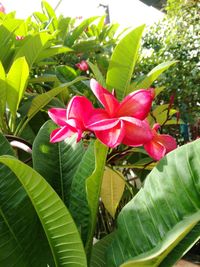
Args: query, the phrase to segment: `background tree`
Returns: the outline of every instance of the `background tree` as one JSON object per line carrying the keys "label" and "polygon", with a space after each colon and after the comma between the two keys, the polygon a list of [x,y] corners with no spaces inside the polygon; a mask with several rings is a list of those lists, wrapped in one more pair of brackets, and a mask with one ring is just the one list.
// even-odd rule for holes
{"label": "background tree", "polygon": [[[164,19],[147,29],[146,33],[143,39],[143,49],[135,74],[136,76],[147,73],[155,66],[162,62],[170,60],[177,60],[177,63],[170,68],[159,77],[160,79],[156,81],[155,85],[160,86],[165,86],[165,89],[158,99],[158,104],[164,100],[164,102],[170,102],[169,97],[173,95],[175,107],[179,109],[181,117],[186,124],[195,122],[198,120],[200,113],[200,108],[199,95],[200,91],[199,87],[200,81],[200,65],[199,61],[200,55],[200,26],[199,22],[200,6],[199,1],[172,0],[168,0],[164,9],[166,12]],[[184,134],[184,130],[182,127],[182,131]],[[198,136],[199,132],[195,135]]]}

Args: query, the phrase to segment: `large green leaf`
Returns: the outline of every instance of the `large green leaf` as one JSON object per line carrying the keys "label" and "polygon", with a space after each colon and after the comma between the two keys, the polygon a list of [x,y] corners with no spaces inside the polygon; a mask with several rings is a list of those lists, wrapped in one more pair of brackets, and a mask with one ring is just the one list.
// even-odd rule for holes
{"label": "large green leaf", "polygon": [[6,105],[6,83],[5,79],[6,81],[6,75],[2,64],[0,61],[0,125],[3,129],[4,120],[4,116]]}
{"label": "large green leaf", "polygon": [[[49,263],[53,267],[54,267],[53,260],[49,246],[40,223],[39,222],[34,209],[29,198],[13,172],[6,166],[0,163],[0,233],[1,237],[0,260],[0,266],[33,267],[35,266],[42,267]],[[14,156],[14,153],[7,139],[0,133],[0,155],[9,155]]]}
{"label": "large green leaf", "polygon": [[96,225],[97,215],[99,204],[99,200],[102,182],[105,165],[107,156],[108,148],[98,140],[96,140],[94,150],[95,148],[95,168],[92,174],[87,178],[86,183],[86,189],[88,204],[91,212],[90,227],[88,234],[88,236],[86,246],[86,251],[89,257],[90,257],[90,251],[93,239],[95,229]]}
{"label": "large green leaf", "polygon": [[20,102],[24,94],[26,87],[29,75],[29,68],[27,63],[25,57],[20,57],[15,60],[12,65],[8,73],[6,78],[7,86],[6,96],[7,98],[7,103],[11,113],[12,113],[13,117],[15,117]]}
{"label": "large green leaf", "polygon": [[13,41],[15,38],[15,34],[14,34],[16,30],[23,22],[23,20],[14,19],[12,18],[8,18],[10,19],[5,19],[1,25],[0,26],[0,62],[1,60],[3,64],[5,69],[7,70],[7,69],[10,64],[10,58],[13,52],[13,50],[11,49],[13,45]]}
{"label": "large green leaf", "polygon": [[59,54],[66,53],[73,51],[73,50],[67,47],[59,46],[52,46],[54,47],[47,48],[42,51],[38,56],[35,61],[36,63],[39,62],[44,59],[47,58],[54,56]]}
{"label": "large green leaf", "polygon": [[[6,156],[0,156],[0,162],[8,167],[16,176],[18,184],[20,184],[22,189],[26,192],[38,216],[44,230],[52,255],[54,264],[53,266],[81,266],[86,267],[87,265],[84,251],[78,231],[66,207],[62,201],[51,187],[45,180],[45,179],[30,167],[12,157]],[[33,255],[27,255],[27,249],[22,247],[23,241],[20,241],[17,235],[18,234],[13,231],[17,220],[24,220],[20,215],[25,217],[29,215],[29,211],[26,209],[20,211],[18,216],[11,221],[12,225],[10,225],[5,214],[1,212],[1,216],[4,220],[4,224],[8,228],[2,232],[1,237],[9,232],[10,237],[7,239],[11,244],[9,249],[6,242],[2,243],[1,248],[7,246],[7,254],[14,255],[16,260],[12,262],[7,255],[3,256],[8,259],[6,261],[2,259],[3,265],[1,266],[17,266],[22,267],[27,266],[52,266],[51,260],[50,258],[42,264],[29,264],[32,260]],[[11,188],[10,197],[7,199],[8,203],[12,199],[12,204],[9,208],[13,211],[16,207],[16,203],[20,200],[15,199],[15,195],[17,192],[12,183],[10,183]],[[26,231],[30,234],[31,231],[32,236],[30,235],[26,245],[29,247],[35,237],[34,238],[33,231],[37,230],[34,228],[30,228],[30,226],[27,222]],[[23,228],[20,231],[22,240],[26,238],[26,234]],[[34,255],[35,258],[38,257],[38,262],[42,262],[38,255]],[[19,252],[18,261],[17,261],[16,256]],[[42,245],[42,241],[38,248]],[[45,250],[41,252],[45,254]],[[7,207],[7,212],[9,211]]]}
{"label": "large green leaf", "polygon": [[54,88],[47,92],[36,96],[33,100],[29,110],[28,109],[27,117],[26,121],[21,125],[17,132],[19,134],[23,131],[28,122],[44,107],[57,95],[61,93],[62,91],[67,90],[67,88],[75,83],[84,79],[85,78],[80,76],[78,77],[72,81],[61,85],[55,88]]}
{"label": "large green leaf", "polygon": [[106,79],[106,83],[109,89],[111,90],[114,88],[116,91],[118,99],[120,100],[128,94],[131,79],[137,58],[138,58],[138,53],[140,45],[142,34],[144,29],[144,25],[142,25],[133,30],[120,40],[120,41],[114,50],[110,61]]}
{"label": "large green leaf", "polygon": [[78,167],[84,153],[82,142],[76,143],[76,135],[71,138],[67,138],[65,141],[54,144],[50,143],[50,133],[56,128],[55,124],[51,121],[47,121],[42,127],[38,133],[34,141],[33,146],[32,152],[33,162],[33,168],[43,176],[54,189],[58,194],[65,204],[68,206],[69,202],[69,195],[70,197],[72,179]]}
{"label": "large green leaf", "polygon": [[53,31],[57,30],[58,25],[58,21],[55,13],[53,9],[47,1],[42,0],[41,5],[42,3],[42,9],[43,11],[48,17],[51,22],[52,30],[55,30]]}
{"label": "large green leaf", "polygon": [[45,32],[41,32],[28,38],[27,39],[21,47],[20,47],[15,56],[15,59],[19,58],[24,56],[25,57],[30,69],[31,69],[32,65],[43,51],[43,50],[47,48],[47,44],[51,37],[50,35]]}
{"label": "large green leaf", "polygon": [[113,241],[114,236],[114,232],[110,234],[109,234],[100,240],[96,240],[98,241],[93,245],[92,250],[90,266],[93,267],[109,267],[106,264],[105,258],[105,254],[107,250],[109,245],[110,245],[111,241]]}
{"label": "large green leaf", "polygon": [[143,88],[144,89],[149,88],[158,77],[166,70],[171,66],[177,62],[175,61],[169,61],[160,64],[154,68],[146,75],[142,81],[138,82],[135,86],[135,83],[134,82],[134,86],[130,86],[130,90],[129,91],[135,90]]}
{"label": "large green leaf", "polygon": [[88,205],[86,190],[86,182],[87,178],[91,175],[95,168],[94,142],[91,142],[86,151],[84,155],[80,161],[80,163],[75,173],[74,172],[70,193],[70,203],[69,208],[70,212],[72,215],[81,234],[83,242],[85,243],[87,239],[89,225],[90,215],[90,211]]}
{"label": "large green leaf", "polygon": [[98,18],[96,15],[95,17],[91,17],[86,19],[79,25],[74,29],[73,30],[67,37],[66,41],[66,45],[70,47],[73,46],[73,45],[75,42],[80,36],[87,28],[92,22]]}
{"label": "large green leaf", "polygon": [[[186,238],[195,226],[200,220],[200,171],[199,167],[200,159],[200,140],[194,142],[183,146],[170,153],[164,158],[159,163],[148,176],[143,188],[139,192],[122,210],[118,218],[118,229],[116,233],[115,240],[110,247],[107,256],[107,265],[110,267],[123,265],[123,267],[144,266],[162,266],[162,262],[170,252],[170,259],[169,264],[163,266],[172,266],[177,260],[177,251],[173,258],[173,250],[176,246],[178,250],[178,244]],[[199,232],[188,240],[187,246],[193,244],[200,236]],[[181,257],[186,248],[178,255]]]}
{"label": "large green leaf", "polygon": [[120,201],[124,191],[125,185],[125,179],[123,176],[123,174],[118,171],[112,169],[107,167],[104,172],[103,177],[102,185],[101,190],[101,199],[105,207],[114,219],[115,216],[115,213]]}

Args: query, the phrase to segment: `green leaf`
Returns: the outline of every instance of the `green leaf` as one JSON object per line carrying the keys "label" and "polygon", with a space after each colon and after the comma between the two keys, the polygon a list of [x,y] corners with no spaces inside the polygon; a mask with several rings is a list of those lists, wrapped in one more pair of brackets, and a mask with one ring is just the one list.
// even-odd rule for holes
{"label": "green leaf", "polygon": [[91,218],[90,223],[91,223],[88,235],[86,246],[86,252],[90,258],[90,251],[92,243],[94,233],[96,225],[98,207],[99,205],[99,200],[102,182],[103,175],[104,171],[108,149],[108,147],[107,147],[98,140],[96,140],[95,143],[95,168],[91,176],[87,178],[86,183],[86,188],[88,204],[90,209],[91,214]]}
{"label": "green leaf", "polygon": [[95,39],[89,39],[85,40],[82,40],[78,42],[79,43],[73,45],[73,50],[77,53],[88,53],[95,52],[101,49],[101,48],[99,43],[100,42]]}
{"label": "green leaf", "polygon": [[102,73],[101,72],[97,65],[90,62],[88,62],[89,66],[92,70],[96,79],[99,83],[100,84],[104,87],[106,87],[106,83]]}
{"label": "green leaf", "polygon": [[35,61],[36,63],[42,61],[44,59],[54,56],[59,54],[66,53],[73,51],[73,50],[67,47],[59,46],[54,46],[43,50],[38,56]]}
{"label": "green leaf", "polygon": [[14,152],[11,146],[5,136],[0,132],[0,155],[9,155],[14,156]]}
{"label": "green leaf", "polygon": [[41,32],[28,38],[24,43],[19,49],[16,54],[14,59],[16,60],[18,58],[23,56],[25,57],[30,69],[32,69],[31,68],[33,64],[46,47],[47,44],[51,37],[50,35],[45,32]]}
{"label": "green leaf", "polygon": [[95,17],[91,17],[87,19],[86,19],[79,25],[74,29],[73,30],[69,36],[67,36],[66,43],[67,46],[71,47],[80,36],[87,28],[92,22],[98,18],[96,15]]}
{"label": "green leaf", "polygon": [[161,262],[160,267],[164,267],[173,266],[174,262],[177,260],[178,260],[189,251],[192,247],[192,246],[196,244],[200,238],[200,221],[186,236],[183,240],[181,240],[179,244],[175,247],[173,251],[169,253],[165,259]]}
{"label": "green leaf", "polygon": [[133,89],[132,86],[130,91],[140,89],[142,88],[145,89],[149,88],[158,77],[166,70],[171,66],[176,63],[178,62],[176,61],[169,61],[160,64],[151,70],[144,78],[144,79],[135,85]]}
{"label": "green leaf", "polygon": [[51,121],[47,121],[42,127],[39,131],[34,141],[33,146],[32,152],[33,162],[33,168],[43,176],[47,181],[54,189],[66,205],[69,206],[69,195],[70,197],[72,179],[79,165],[83,155],[85,151],[83,147],[82,142],[77,143],[75,134],[72,138],[67,138],[65,141],[54,144],[50,143],[50,134],[57,126]]}
{"label": "green leaf", "polygon": [[5,82],[6,78],[6,77],[4,69],[2,64],[0,61],[0,123],[1,127],[3,127],[4,113],[5,113],[6,105],[6,86],[7,88],[6,81]]}
{"label": "green leaf", "polygon": [[[0,265],[3,266],[16,266],[25,267],[36,266],[40,267],[48,265],[47,263],[54,267],[53,260],[48,242],[44,235],[44,232],[38,220],[34,209],[30,200],[15,175],[7,166],[0,164],[0,221],[1,229],[0,227],[1,242]],[[4,136],[0,134],[0,155],[14,155],[12,148]]]}
{"label": "green leaf", "polygon": [[[19,161],[11,157],[1,156],[0,158],[0,162],[12,170],[22,187],[28,196],[38,216],[43,228],[50,247],[55,267],[56,266],[87,266],[86,259],[81,240],[79,236],[78,231],[67,209],[64,204],[55,192],[42,176],[40,175],[30,167]],[[27,256],[26,261],[21,261],[22,255],[19,254],[19,264],[16,266],[37,266],[35,265],[27,265],[32,260]],[[17,241],[20,246],[20,243],[10,227],[9,231],[13,234],[13,243]],[[17,245],[14,251],[8,251],[16,254],[18,249]],[[46,266],[50,263],[47,260],[46,264],[40,266]],[[9,264],[4,264],[4,266],[12,266]],[[36,229],[33,228],[28,231],[33,231]],[[25,217],[29,214],[23,213]],[[27,235],[23,235],[22,239]],[[28,241],[26,246],[29,246]],[[14,190],[12,194],[16,193]],[[37,261],[40,261],[39,257]],[[30,227],[29,224],[26,226]],[[5,222],[6,224],[6,217]]]}
{"label": "green leaf", "polygon": [[[162,262],[171,252],[170,262],[167,266],[172,266],[177,260],[177,256],[173,257],[173,250],[181,241],[185,239],[190,232],[200,220],[200,171],[199,167],[200,155],[200,141],[198,140],[189,144],[183,146],[175,150],[162,159],[159,163],[151,172],[146,179],[144,186],[139,192],[122,210],[118,218],[118,229],[116,233],[115,240],[110,247],[107,254],[107,266],[111,267],[116,266],[130,267],[137,266],[162,266]],[[186,244],[189,246],[190,241],[193,245],[194,237]],[[183,255],[180,253],[179,258]]]}
{"label": "green leaf", "polygon": [[63,84],[55,88],[54,88],[47,92],[36,96],[33,100],[29,110],[27,114],[27,118],[23,125],[19,130],[18,134],[21,133],[29,121],[45,106],[57,95],[63,91],[68,89],[67,88],[75,83],[84,79],[85,78],[80,76],[68,83]]}
{"label": "green leaf", "polygon": [[86,181],[88,177],[92,174],[95,168],[94,142],[92,141],[89,145],[82,159],[80,159],[78,168],[77,169],[73,176],[71,188],[70,193],[70,202],[69,209],[72,216],[75,221],[78,228],[81,234],[84,245],[87,239],[87,238],[89,226],[90,215],[90,211],[88,205],[86,189]]}
{"label": "green leaf", "polygon": [[48,17],[50,21],[53,21],[51,22],[54,32],[57,29],[58,25],[58,21],[55,13],[53,8],[51,7],[49,3],[43,0],[42,1],[41,3],[43,12],[46,13],[46,14]]}
{"label": "green leaf", "polygon": [[7,96],[7,103],[10,110],[14,118],[15,116],[19,106],[19,104],[24,94],[26,87],[29,75],[29,68],[27,63],[25,57],[20,57],[15,60],[12,65],[8,73],[6,78],[7,86],[7,90],[6,94]]}
{"label": "green leaf", "polygon": [[104,205],[113,218],[115,217],[115,213],[122,196],[124,191],[125,185],[125,179],[122,174],[122,173],[119,172],[107,167],[104,172],[103,177],[102,185],[101,190],[101,198]]}
{"label": "green leaf", "polygon": [[114,50],[110,61],[106,79],[106,83],[109,89],[111,90],[114,88],[116,91],[118,99],[121,100],[128,94],[131,79],[134,69],[136,61],[138,57],[138,53],[140,45],[142,34],[145,26],[143,25],[138,27],[132,31],[122,38]]}
{"label": "green leaf", "polygon": [[109,234],[100,240],[99,240],[93,245],[91,259],[90,266],[93,267],[107,267],[105,259],[105,255],[108,248],[108,247],[113,240],[114,235],[114,231],[113,233]]}
{"label": "green leaf", "polygon": [[13,40],[15,40],[15,32],[18,28],[23,22],[23,20],[20,20],[11,18],[9,19],[5,19],[0,26],[0,60],[3,64],[6,71],[10,64],[10,57],[11,57],[13,52],[11,48],[13,45]]}

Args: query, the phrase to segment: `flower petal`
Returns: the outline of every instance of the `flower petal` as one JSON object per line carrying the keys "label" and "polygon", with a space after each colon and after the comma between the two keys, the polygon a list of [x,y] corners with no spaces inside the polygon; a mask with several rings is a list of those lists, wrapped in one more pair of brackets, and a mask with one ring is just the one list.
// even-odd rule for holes
{"label": "flower petal", "polygon": [[123,121],[118,121],[118,124],[116,125],[112,128],[107,130],[101,131],[95,131],[95,134],[98,139],[107,146],[113,148],[117,146],[121,143],[124,136],[125,131],[124,129],[124,125]]}
{"label": "flower petal", "polygon": [[167,153],[177,148],[177,144],[175,139],[171,136],[166,134],[158,134],[156,138],[157,142],[161,143],[164,147],[165,146],[166,150],[166,154]]}
{"label": "flower petal", "polygon": [[65,138],[70,137],[75,133],[77,133],[76,129],[70,126],[66,125],[66,126],[56,129],[53,131],[52,132],[50,136],[50,142],[53,143],[63,141]]}
{"label": "flower petal", "polygon": [[100,85],[95,79],[91,79],[90,84],[90,86],[94,94],[103,106],[110,116],[113,116],[118,108],[119,107],[119,103],[117,99],[116,99],[114,95],[113,95],[107,90]]}
{"label": "flower petal", "polygon": [[134,117],[141,120],[144,120],[147,116],[151,108],[152,103],[153,99],[152,91],[150,90],[141,89],[139,90],[134,92],[126,96],[122,102],[121,102],[117,112],[116,115],[118,117],[125,116],[129,116]]}
{"label": "flower petal", "polygon": [[127,117],[121,117],[124,123],[125,133],[124,139],[122,141],[123,144],[130,146],[140,146],[149,141],[152,140],[153,136],[150,127],[146,121],[142,121],[135,118]]}
{"label": "flower petal", "polygon": [[82,127],[84,128],[84,124],[85,126],[86,125],[89,118],[93,113],[94,108],[92,104],[86,97],[82,96],[74,96],[70,101],[67,107],[67,119],[75,119],[82,123],[83,125]]}
{"label": "flower petal", "polygon": [[64,126],[66,124],[67,116],[66,117],[67,110],[62,108],[52,108],[48,110],[48,114],[51,119],[57,124],[60,126]]}
{"label": "flower petal", "polygon": [[154,159],[158,161],[159,160],[166,154],[166,150],[165,146],[158,142],[154,139],[151,139],[153,140],[149,142],[144,145],[144,148],[150,156]]}
{"label": "flower petal", "polygon": [[87,126],[89,130],[94,131],[102,131],[110,129],[114,127],[118,124],[120,120],[118,119],[112,118],[114,119],[107,119],[101,120]]}

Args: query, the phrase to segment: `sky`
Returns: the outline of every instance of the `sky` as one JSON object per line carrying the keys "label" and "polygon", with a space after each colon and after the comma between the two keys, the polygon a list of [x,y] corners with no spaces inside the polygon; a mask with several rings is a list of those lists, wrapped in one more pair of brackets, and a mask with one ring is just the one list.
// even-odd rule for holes
{"label": "sky", "polygon": [[[151,24],[155,21],[159,20],[163,15],[163,14],[154,8],[147,6],[138,0],[71,0],[62,0],[59,6],[56,11],[57,15],[61,14],[72,17],[82,16],[85,18],[98,15],[103,15],[105,11],[102,7],[98,7],[100,3],[106,5],[104,4],[108,4],[110,13],[111,22],[118,22],[123,27],[138,26],[142,24]],[[0,0],[0,1],[4,6],[7,13],[16,10],[16,18],[26,18],[31,15],[35,11],[41,11],[41,0]],[[47,1],[54,9],[60,0],[49,0]]]}

